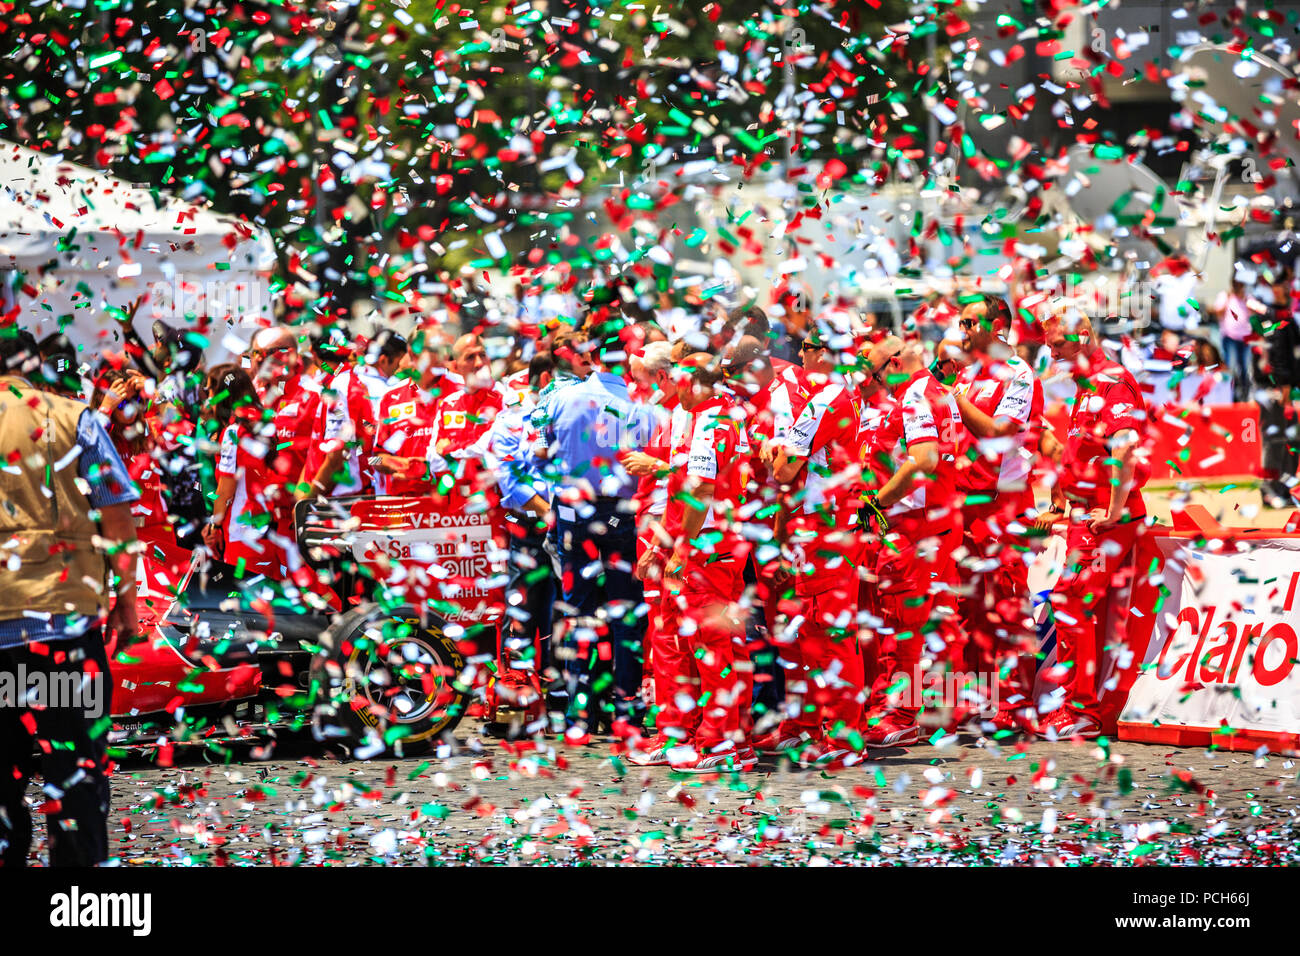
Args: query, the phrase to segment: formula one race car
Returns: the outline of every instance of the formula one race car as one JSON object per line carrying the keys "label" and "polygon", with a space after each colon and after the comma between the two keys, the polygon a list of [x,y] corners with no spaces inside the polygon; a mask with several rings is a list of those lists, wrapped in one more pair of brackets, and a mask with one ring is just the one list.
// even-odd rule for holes
{"label": "formula one race car", "polygon": [[114,744],[129,747],[201,744],[220,754],[234,741],[274,737],[280,730],[311,730],[319,741],[338,740],[362,758],[386,751],[410,755],[428,750],[449,734],[478,698],[492,721],[498,709],[541,708],[536,679],[501,668],[494,658],[504,600],[499,565],[503,541],[490,513],[475,514],[461,501],[438,498],[361,497],[299,504],[295,516],[299,549],[306,564],[290,582],[258,576],[237,580],[231,567],[204,564],[184,552],[145,556],[138,604],[145,640],[118,651],[111,666]]}

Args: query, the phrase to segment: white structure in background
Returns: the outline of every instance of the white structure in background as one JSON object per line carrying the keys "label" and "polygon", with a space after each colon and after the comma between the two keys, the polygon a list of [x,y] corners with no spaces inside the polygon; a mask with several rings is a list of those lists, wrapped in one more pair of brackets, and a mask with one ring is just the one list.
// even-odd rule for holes
{"label": "white structure in background", "polygon": [[19,308],[19,321],[39,338],[61,330],[87,352],[122,348],[122,332],[106,307],[127,310],[140,295],[146,297],[133,326],[146,344],[152,344],[152,324],[157,318],[176,328],[204,328],[209,362],[243,350],[255,329],[271,319],[270,278],[276,256],[268,234],[245,222],[160,192],[153,192],[51,155],[12,144],[0,144],[0,278],[4,278],[4,312]]}
{"label": "white structure in background", "polygon": [[[639,216],[631,225],[614,228],[602,203],[609,194],[599,191],[586,199],[571,229],[589,241],[613,233],[608,267],[617,269],[650,263],[671,269],[673,290],[728,304],[752,299],[769,308],[769,291],[780,284],[809,293],[816,313],[839,302],[861,313],[887,314],[897,328],[925,297],[971,287],[1002,293],[1008,285],[999,271],[1005,264],[1000,240],[979,233],[987,211],[976,205],[974,190],[953,190],[944,179],[927,188],[905,183],[873,188],[841,181],[827,190],[822,162],[802,163],[799,180],[810,192],[782,179],[778,167],[746,177],[736,168],[709,158],[657,169],[657,183],[637,182],[632,191],[661,200],[668,185],[681,201]],[[507,283],[493,281],[494,290],[502,295]],[[816,208],[804,204],[810,196],[822,200]],[[623,189],[622,180],[608,187]]]}

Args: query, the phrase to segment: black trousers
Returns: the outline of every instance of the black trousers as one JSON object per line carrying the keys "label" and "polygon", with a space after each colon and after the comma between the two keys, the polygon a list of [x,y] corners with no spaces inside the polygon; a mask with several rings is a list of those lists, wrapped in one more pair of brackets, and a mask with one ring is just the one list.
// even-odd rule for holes
{"label": "black trousers", "polygon": [[531,658],[534,643],[538,650],[538,658],[535,662],[539,676],[550,663],[550,642],[555,600],[558,585],[551,556],[545,548],[546,530],[537,528],[537,519],[508,511],[506,520],[509,539],[509,578],[507,586],[507,621],[505,626],[507,647],[512,658]]}
{"label": "black trousers", "polygon": [[[25,867],[31,843],[32,819],[24,797],[31,777],[38,772],[43,781],[51,866],[93,866],[108,859],[107,819],[110,803],[106,748],[112,685],[102,631],[93,627],[82,635],[41,645],[0,649],[0,674],[11,688],[24,676],[27,687],[43,678],[49,694],[43,707],[39,701],[0,700],[0,866]],[[66,698],[73,684],[84,687],[79,702]],[[100,684],[87,694],[86,677]]]}
{"label": "black trousers", "polygon": [[1261,390],[1260,415],[1262,450],[1262,463],[1266,488],[1274,494],[1286,500],[1291,498],[1290,490],[1283,479],[1297,475],[1297,447],[1300,443],[1300,432],[1295,411],[1289,401],[1290,390],[1267,389]]}
{"label": "black trousers", "polygon": [[611,725],[617,716],[640,722],[645,713],[638,695],[642,676],[642,641],[647,623],[634,613],[644,600],[642,585],[632,574],[637,560],[635,516],[630,500],[597,497],[590,517],[567,517],[568,508],[558,508],[556,526],[562,563],[561,587],[567,614],[586,620],[585,629],[592,633],[594,620],[601,614],[608,631],[607,641],[612,642],[612,661],[602,659],[592,647],[579,654],[578,640],[571,631],[565,638],[565,650],[572,654],[564,663],[569,693],[568,723],[594,731],[598,723]]}

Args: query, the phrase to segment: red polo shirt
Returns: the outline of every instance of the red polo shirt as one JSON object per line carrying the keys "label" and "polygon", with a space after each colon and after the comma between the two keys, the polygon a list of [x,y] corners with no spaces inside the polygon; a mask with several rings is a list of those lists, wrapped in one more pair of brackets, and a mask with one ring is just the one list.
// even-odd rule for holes
{"label": "red polo shirt", "polygon": [[860,412],[857,393],[838,381],[815,387],[789,432],[788,444],[793,453],[807,459],[795,497],[796,509],[788,525],[790,547],[797,553],[796,593],[805,597],[836,588],[857,587],[856,563],[861,550],[858,517],[861,490],[861,459]]}
{"label": "red polo shirt", "polygon": [[963,493],[1020,492],[1029,488],[1034,461],[1037,455],[1044,403],[1043,390],[1031,367],[1016,355],[1004,361],[986,360],[967,367],[960,373],[954,390],[990,417],[1011,419],[1021,424],[1021,430],[1016,435],[998,439],[978,439],[963,429],[962,458],[958,486]]}
{"label": "red polo shirt", "polygon": [[889,509],[889,515],[902,515],[908,512],[923,512],[926,521],[944,523],[956,507],[956,454],[965,429],[954,398],[928,369],[922,369],[893,391],[900,411],[888,420],[884,439],[891,449],[890,456],[895,465],[903,461],[914,446],[929,442],[937,443],[939,460],[932,474],[918,473],[906,495]]}
{"label": "red polo shirt", "polygon": [[[435,421],[440,403],[437,394],[422,391],[414,381],[406,381],[390,390],[381,401],[375,444],[375,453],[420,460],[426,459],[435,426]],[[397,475],[381,475],[382,493],[401,496],[419,496],[429,493],[429,482],[422,472],[418,477],[405,477]]]}
{"label": "red polo shirt", "polygon": [[[1092,357],[1085,377],[1079,376],[1079,389],[1071,411],[1060,476],[1062,491],[1076,503],[1090,509],[1107,507],[1110,497],[1113,454],[1108,441],[1118,433],[1130,429],[1136,431],[1140,444],[1146,440],[1148,415],[1140,390],[1134,378],[1124,367],[1108,358],[1099,349]],[[1141,489],[1150,475],[1149,464],[1140,455],[1134,470],[1134,482],[1124,506],[1131,518],[1145,517],[1146,511]]]}

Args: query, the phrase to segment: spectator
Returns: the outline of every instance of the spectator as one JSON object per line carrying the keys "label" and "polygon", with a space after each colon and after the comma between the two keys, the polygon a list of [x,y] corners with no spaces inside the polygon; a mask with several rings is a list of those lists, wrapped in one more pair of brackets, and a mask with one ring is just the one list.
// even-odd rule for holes
{"label": "spectator", "polygon": [[43,339],[39,344],[41,360],[41,367],[36,384],[63,396],[76,399],[81,397],[84,386],[78,367],[76,349],[63,333],[55,333]]}
{"label": "spectator", "polygon": [[773,357],[793,362],[799,359],[800,346],[806,335],[812,319],[812,298],[811,291],[805,287],[791,290],[780,300],[785,311],[778,326],[773,329],[775,334],[770,345],[769,354]]}
{"label": "spectator", "polygon": [[1166,328],[1161,331],[1155,342],[1144,350],[1139,378],[1150,405],[1156,407],[1180,400],[1179,385],[1192,356],[1190,346],[1186,344],[1178,331]]}
{"label": "spectator", "polygon": [[147,381],[140,372],[130,369],[110,369],[103,373],[92,397],[92,407],[100,413],[107,431],[139,494],[131,509],[137,524],[137,535],[155,556],[160,549],[177,583],[189,558],[179,549],[164,493],[162,458],[163,452],[156,418],[149,413],[146,389]]}
{"label": "spectator", "polygon": [[203,338],[199,334],[170,326],[158,319],[152,324],[155,343],[150,356],[157,372],[159,399],[175,406],[183,418],[193,422],[198,418],[202,401],[204,378],[201,369],[203,361]]}
{"label": "spectator", "polygon": [[1229,290],[1219,293],[1211,310],[1219,319],[1223,353],[1233,380],[1234,397],[1236,401],[1244,401],[1248,399],[1251,389],[1251,349],[1249,340],[1253,333],[1245,281],[1240,270],[1234,276]]}
{"label": "spectator", "polygon": [[1300,387],[1300,329],[1296,322],[1294,279],[1292,270],[1288,267],[1279,272],[1273,284],[1274,304],[1265,336],[1260,365],[1260,411],[1263,447],[1264,500],[1271,507],[1293,507],[1296,503],[1297,449],[1300,445],[1300,424],[1297,420],[1295,398]]}
{"label": "spectator", "polygon": [[1180,404],[1230,404],[1233,399],[1231,378],[1224,369],[1221,356],[1217,348],[1207,339],[1193,339],[1179,352],[1190,351],[1190,358],[1181,365],[1182,373],[1177,382],[1177,388],[1172,400]]}
{"label": "spectator", "polygon": [[110,799],[106,750],[107,711],[111,693],[107,643],[117,641],[124,647],[138,629],[135,578],[135,523],[129,506],[137,497],[125,468],[97,416],[83,403],[34,389],[29,379],[40,367],[36,343],[30,335],[11,326],[0,330],[0,455],[13,466],[0,469],[0,545],[9,559],[0,564],[0,671],[44,677],[44,687],[99,688],[83,701],[44,699],[0,707],[0,843],[4,867],[25,867],[33,832],[25,790],[37,770],[51,799],[45,804],[52,866],[91,866],[106,862],[109,851],[107,821]]}
{"label": "spectator", "polygon": [[1158,299],[1158,318],[1160,329],[1181,335],[1197,328],[1201,319],[1195,299],[1200,276],[1195,272],[1186,256],[1174,255],[1157,264],[1150,272]]}

